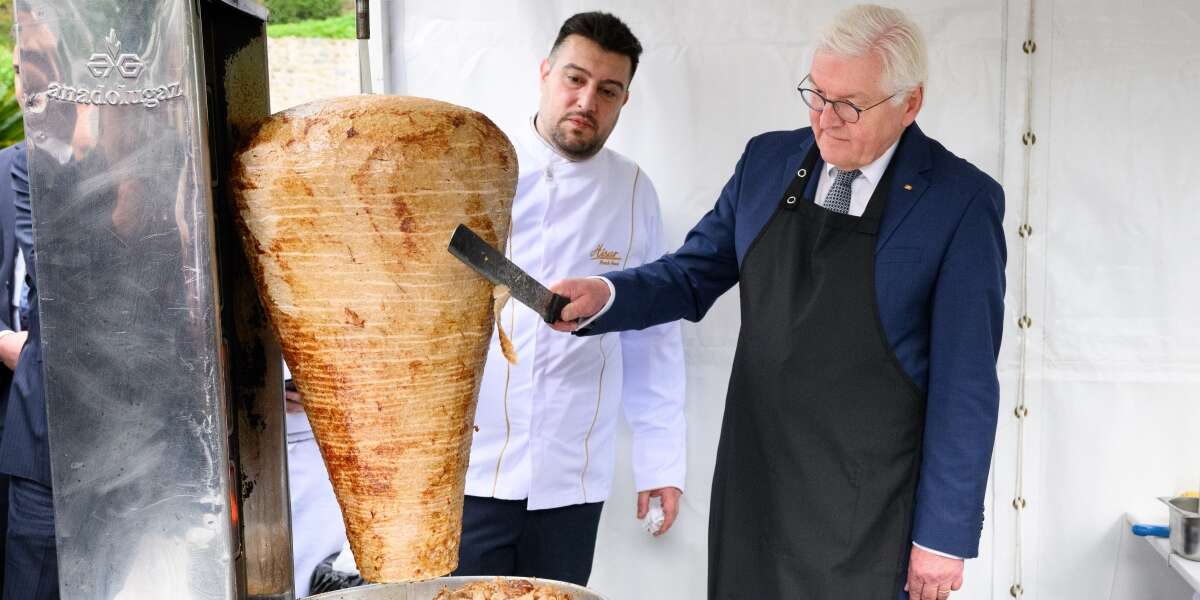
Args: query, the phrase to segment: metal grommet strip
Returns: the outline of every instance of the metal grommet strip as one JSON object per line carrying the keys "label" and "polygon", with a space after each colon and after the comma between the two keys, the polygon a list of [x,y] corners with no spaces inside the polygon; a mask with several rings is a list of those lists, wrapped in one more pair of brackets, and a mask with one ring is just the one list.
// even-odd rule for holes
{"label": "metal grommet strip", "polygon": [[797,175],[798,177],[803,178],[807,176],[807,170],[802,168],[798,170]]}
{"label": "metal grommet strip", "polygon": [[797,199],[795,196],[788,196],[785,202],[789,205],[793,205],[796,203]]}

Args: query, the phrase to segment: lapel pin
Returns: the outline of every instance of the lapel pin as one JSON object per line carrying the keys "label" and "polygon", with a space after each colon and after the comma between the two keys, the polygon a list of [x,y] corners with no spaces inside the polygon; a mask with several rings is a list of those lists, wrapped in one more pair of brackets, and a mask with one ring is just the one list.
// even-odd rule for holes
{"label": "lapel pin", "polygon": [[910,184],[904,184],[903,187],[906,191],[911,191],[913,188],[914,187]]}

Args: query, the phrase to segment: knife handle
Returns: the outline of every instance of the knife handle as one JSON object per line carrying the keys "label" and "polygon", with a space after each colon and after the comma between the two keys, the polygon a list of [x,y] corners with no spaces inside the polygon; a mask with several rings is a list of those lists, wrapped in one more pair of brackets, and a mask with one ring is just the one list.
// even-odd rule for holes
{"label": "knife handle", "polygon": [[1164,526],[1154,526],[1148,525],[1136,524],[1132,526],[1132,531],[1135,535],[1144,536],[1169,538],[1169,528]]}
{"label": "knife handle", "polygon": [[548,315],[553,318],[545,320],[549,325],[561,320],[561,313],[564,307],[570,303],[570,299],[558,294],[552,294],[547,310]]}

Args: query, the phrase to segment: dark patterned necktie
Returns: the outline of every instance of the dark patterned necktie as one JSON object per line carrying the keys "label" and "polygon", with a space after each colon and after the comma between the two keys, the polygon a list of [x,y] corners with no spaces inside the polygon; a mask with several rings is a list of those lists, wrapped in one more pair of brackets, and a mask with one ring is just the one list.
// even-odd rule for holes
{"label": "dark patterned necktie", "polygon": [[835,180],[827,194],[823,207],[832,212],[843,214],[848,214],[851,201],[851,185],[854,179],[861,174],[861,170],[843,171],[834,166]]}

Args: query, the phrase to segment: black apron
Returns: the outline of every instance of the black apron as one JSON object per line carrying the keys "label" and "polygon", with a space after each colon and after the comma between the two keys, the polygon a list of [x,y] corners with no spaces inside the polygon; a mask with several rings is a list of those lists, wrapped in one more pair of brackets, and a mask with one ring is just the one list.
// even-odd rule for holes
{"label": "black apron", "polygon": [[818,151],[815,145],[800,167],[771,219],[747,251],[740,273],[741,330],[730,381],[714,476],[709,538],[709,599],[714,600],[895,600],[901,591],[911,546],[911,524],[924,421],[925,396],[900,367],[882,328],[876,299],[874,261],[877,234],[894,170],[889,166],[861,218],[832,213],[803,197],[806,184],[816,173]]}

